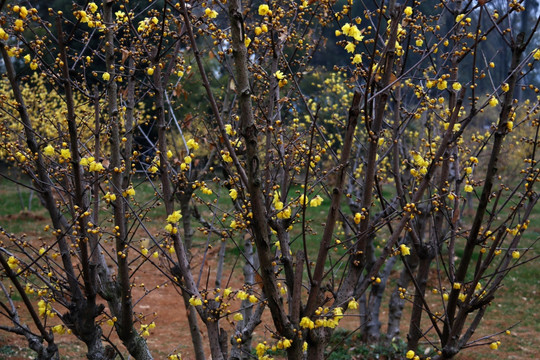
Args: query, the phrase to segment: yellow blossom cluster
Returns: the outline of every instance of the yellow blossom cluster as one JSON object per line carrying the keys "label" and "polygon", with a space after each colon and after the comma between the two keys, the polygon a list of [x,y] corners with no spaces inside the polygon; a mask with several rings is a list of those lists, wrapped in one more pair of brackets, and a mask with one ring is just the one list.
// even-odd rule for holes
{"label": "yellow blossom cluster", "polygon": [[81,166],[85,167],[90,172],[101,172],[105,170],[105,168],[101,162],[95,161],[95,157],[89,156],[91,157],[87,157],[81,158],[80,162],[79,162]]}
{"label": "yellow blossom cluster", "polygon": [[56,314],[52,311],[52,307],[50,303],[45,301],[46,300],[41,299],[38,303],[38,310],[39,316],[55,317],[53,316]]}
{"label": "yellow blossom cluster", "polygon": [[151,324],[141,324],[140,329],[140,335],[144,337],[146,337],[150,336],[149,330],[155,329],[156,325],[154,322],[149,323]]}
{"label": "yellow blossom cluster", "polygon": [[[61,325],[58,325],[51,327],[52,332],[57,334],[62,335],[66,333],[66,330],[65,326],[60,324]],[[69,329],[68,332],[70,333]]]}
{"label": "yellow blossom cluster", "polygon": [[[343,317],[343,310],[341,307],[337,307],[330,311],[330,309],[326,307],[324,308],[320,307],[314,312],[317,317],[314,321],[307,317],[303,317],[299,323],[300,327],[307,329],[311,329],[323,327],[331,328],[332,329],[337,327],[340,321]],[[358,304],[354,299],[349,302],[350,309],[354,309]]]}

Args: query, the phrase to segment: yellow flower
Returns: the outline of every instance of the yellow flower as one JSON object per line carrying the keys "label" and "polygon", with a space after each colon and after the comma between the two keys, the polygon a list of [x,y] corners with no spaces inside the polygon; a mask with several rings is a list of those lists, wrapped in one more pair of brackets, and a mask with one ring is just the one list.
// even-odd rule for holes
{"label": "yellow flower", "polygon": [[479,282],[478,282],[475,288],[475,290],[481,290],[482,288],[482,284]]}
{"label": "yellow flower", "polygon": [[505,83],[504,82],[501,86],[501,89],[505,92],[507,92],[509,89],[509,84]]}
{"label": "yellow flower", "polygon": [[229,190],[229,196],[230,196],[232,200],[236,200],[238,194],[236,189],[233,188]]}
{"label": "yellow flower", "polygon": [[533,54],[533,58],[536,60],[540,60],[540,49],[536,49]]}
{"label": "yellow flower", "polygon": [[0,27],[0,40],[8,40],[9,36],[5,31],[4,29]]}
{"label": "yellow flower", "polygon": [[121,11],[116,11],[115,14],[116,19],[121,21],[124,20],[126,15],[125,12]]}
{"label": "yellow flower", "polygon": [[60,157],[66,160],[69,160],[71,158],[71,154],[69,149],[61,149],[60,153]]}
{"label": "yellow flower", "polygon": [[141,250],[141,254],[145,256],[148,254],[148,248],[147,250],[144,246]]}
{"label": "yellow flower", "polygon": [[152,255],[153,258],[158,258],[159,256],[159,254],[156,250]]}
{"label": "yellow flower", "polygon": [[348,53],[354,53],[355,49],[355,44],[351,42],[347,42],[347,46],[346,44],[345,49]]}
{"label": "yellow flower", "polygon": [[66,330],[64,326],[62,325],[55,325],[57,326],[53,326],[51,329],[53,333],[59,333],[57,334],[62,335],[64,334]]}
{"label": "yellow flower", "polygon": [[457,283],[457,282],[453,284],[453,289],[457,290],[461,289],[461,283]]}
{"label": "yellow flower", "polygon": [[405,256],[410,255],[410,248],[404,244],[401,244],[400,247],[400,251],[402,256]]}
{"label": "yellow flower", "polygon": [[32,294],[34,293],[34,289],[33,289],[31,284],[29,283],[27,283],[25,289],[25,293],[28,294]]}
{"label": "yellow flower", "polygon": [[167,224],[164,229],[169,233],[174,234],[176,234],[178,230],[178,229],[171,224]]}
{"label": "yellow flower", "polygon": [[38,303],[38,308],[39,316],[41,316],[46,315],[50,317],[54,317],[54,312],[51,311],[52,309],[51,305],[43,300],[40,300]]}
{"label": "yellow flower", "polygon": [[417,39],[416,41],[416,45],[417,47],[421,47],[423,44],[423,40],[421,39]]}
{"label": "yellow flower", "polygon": [[235,220],[232,220],[230,224],[230,226],[232,229],[236,229],[238,225]]}
{"label": "yellow flower", "polygon": [[362,35],[362,31],[359,30],[356,25],[352,25],[354,26],[351,26],[349,31],[347,35],[351,36],[352,37],[357,41],[362,41],[364,37]]}
{"label": "yellow flower", "polygon": [[108,72],[104,72],[102,75],[102,79],[105,81],[109,81],[110,79],[110,74]]}
{"label": "yellow flower", "polygon": [[242,321],[244,319],[242,314],[240,313],[236,313],[233,317],[234,320],[237,321]]}
{"label": "yellow flower", "polygon": [[24,29],[23,24],[24,26],[23,20],[19,19],[16,19],[14,23],[14,30],[20,32],[24,31]]}
{"label": "yellow flower", "polygon": [[443,81],[438,81],[437,86],[437,87],[439,90],[443,90],[447,88],[447,81],[445,80],[441,80]]}
{"label": "yellow flower", "polygon": [[498,102],[497,98],[493,97],[491,97],[489,101],[489,105],[492,107],[493,107],[497,106],[499,102]]}
{"label": "yellow flower", "polygon": [[259,358],[260,359],[262,358],[264,354],[267,349],[267,346],[263,343],[258,343],[256,347],[256,351],[257,355]]}
{"label": "yellow flower", "polygon": [[177,223],[182,217],[181,211],[180,210],[176,210],[178,211],[175,211],[166,218],[167,222],[172,224],[173,223]]}
{"label": "yellow flower", "polygon": [[95,13],[97,11],[98,7],[94,2],[92,2],[88,4],[88,9],[90,12]]}
{"label": "yellow flower", "polygon": [[53,156],[55,154],[55,150],[53,146],[49,144],[43,149],[43,153],[47,156]]}
{"label": "yellow flower", "polygon": [[268,14],[271,15],[271,11],[269,10],[269,6],[266,4],[261,4],[258,9],[258,14],[262,16],[264,16]]}
{"label": "yellow flower", "polygon": [[332,328],[332,329],[336,327],[338,324],[338,322],[332,319],[327,319],[329,320],[325,320],[324,325],[325,327]]}
{"label": "yellow flower", "polygon": [[18,267],[19,263],[19,260],[14,257],[15,256],[10,256],[8,259],[8,267],[9,265],[10,269],[14,269]]}
{"label": "yellow flower", "polygon": [[226,153],[222,155],[222,159],[226,162],[228,163],[232,163],[233,162],[232,158],[228,152],[226,152]]}
{"label": "yellow flower", "polygon": [[415,352],[413,350],[409,350],[408,352],[407,350],[406,357],[408,359],[413,359],[415,355]]}
{"label": "yellow flower", "polygon": [[303,317],[300,322],[300,327],[304,328],[313,329],[315,326],[314,322],[310,319],[307,317]]}
{"label": "yellow flower", "polygon": [[29,63],[31,61],[31,57],[30,54],[28,54],[24,56],[24,59],[25,63]]}
{"label": "yellow flower", "polygon": [[241,300],[245,300],[250,296],[247,293],[242,290],[240,290],[239,292],[238,290],[237,296],[236,294],[237,299]]}
{"label": "yellow flower", "polygon": [[104,170],[104,166],[99,162],[95,162],[95,161],[90,164],[89,169],[90,172],[99,172]]}
{"label": "yellow flower", "polygon": [[250,303],[257,303],[258,301],[257,297],[253,295],[249,295],[249,298],[248,299]]}
{"label": "yellow flower", "polygon": [[130,187],[125,190],[123,194],[124,198],[125,197],[129,195],[130,196],[134,196],[136,192],[135,191],[131,185]]}
{"label": "yellow flower", "polygon": [[202,300],[200,298],[193,296],[189,299],[189,301],[190,305],[195,306],[201,306],[202,304]]}
{"label": "yellow flower", "polygon": [[362,63],[362,58],[361,54],[355,54],[354,58],[353,56],[352,64],[358,64]]}
{"label": "yellow flower", "polygon": [[497,350],[499,345],[498,346],[498,342],[494,342],[489,345],[490,349],[495,350]]}
{"label": "yellow flower", "polygon": [[[81,10],[75,13],[74,13],[78,20],[79,19],[81,22],[82,23],[88,23],[89,21],[88,16],[86,12]],[[91,23],[93,24],[89,24],[89,27],[91,27],[95,24]]]}
{"label": "yellow flower", "polygon": [[321,205],[324,200],[320,195],[316,195],[310,202],[310,207],[317,207]]}
{"label": "yellow flower", "polygon": [[152,76],[154,73],[155,69],[152,67],[151,67],[146,70],[148,71],[146,71],[149,76]]}
{"label": "yellow flower", "polygon": [[289,219],[291,216],[292,211],[290,207],[287,207],[281,211],[277,213],[277,217],[280,219]]}
{"label": "yellow flower", "polygon": [[104,198],[106,201],[107,202],[115,201],[116,199],[116,195],[114,193],[112,194],[109,192],[107,192],[104,196]]}
{"label": "yellow flower", "polygon": [[217,11],[213,10],[209,8],[206,8],[205,11],[205,16],[206,16],[211,19],[213,19],[217,17],[218,15]]}
{"label": "yellow flower", "polygon": [[186,143],[186,144],[189,149],[196,150],[199,148],[199,144],[193,139],[189,139]]}
{"label": "yellow flower", "polygon": [[19,159],[20,162],[24,162],[26,160],[26,156],[20,152],[17,152],[16,155]]}
{"label": "yellow flower", "polygon": [[519,259],[520,255],[520,252],[518,251],[513,251],[512,253],[512,257],[515,259]]}
{"label": "yellow flower", "polygon": [[473,186],[469,184],[468,184],[464,186],[464,191],[468,193],[472,192],[473,190]]}
{"label": "yellow flower", "polygon": [[233,129],[231,124],[225,124],[225,129],[227,134],[231,136],[234,136],[236,133],[237,132]]}
{"label": "yellow flower", "polygon": [[158,170],[158,168],[154,165],[153,165],[149,167],[148,170],[150,173],[155,174]]}
{"label": "yellow flower", "polygon": [[279,70],[275,72],[274,76],[279,80],[285,79],[283,78],[285,77],[284,74],[280,71]]}
{"label": "yellow flower", "polygon": [[404,10],[405,15],[409,17],[412,15],[413,11],[411,7],[409,6],[407,6]]}
{"label": "yellow flower", "polygon": [[455,82],[452,84],[452,88],[457,91],[461,90],[462,86],[459,82]]}
{"label": "yellow flower", "polygon": [[455,20],[457,24],[458,23],[465,17],[465,14],[459,14],[456,18]]}
{"label": "yellow flower", "polygon": [[349,301],[348,305],[348,309],[353,310],[354,310],[358,309],[359,305],[359,304],[353,297],[353,299]]}

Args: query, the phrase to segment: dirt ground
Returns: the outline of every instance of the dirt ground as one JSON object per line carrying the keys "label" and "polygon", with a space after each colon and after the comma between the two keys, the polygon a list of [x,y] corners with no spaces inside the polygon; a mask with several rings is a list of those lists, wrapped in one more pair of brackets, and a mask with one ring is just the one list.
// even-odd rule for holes
{"label": "dirt ground", "polygon": [[[141,323],[147,324],[154,321],[156,325],[147,340],[155,359],[166,359],[169,354],[181,353],[184,360],[194,359],[185,306],[177,288],[153,266],[146,262],[139,270],[133,280],[134,285],[133,298],[136,303],[135,312],[140,315]],[[502,344],[498,350],[492,350],[485,346],[465,350],[456,358],[464,360],[495,359],[540,359],[540,347],[538,333],[531,328],[517,326],[510,335],[501,335]],[[19,360],[33,358],[23,338],[0,331],[0,359]],[[62,359],[84,359],[85,346],[72,335],[65,335],[56,335],[57,342],[61,350]],[[495,333],[505,329],[497,328],[502,323],[511,324],[517,321],[516,314],[509,314],[494,310],[494,314],[486,319],[478,333],[485,334]],[[126,354],[127,353],[116,337],[110,325],[103,323],[104,334]],[[254,334],[255,339],[270,340],[271,333],[261,325]],[[237,290],[241,285],[240,269],[236,269],[228,285]],[[340,325],[351,330],[358,326],[358,320],[354,319],[344,319]],[[234,331],[232,326],[225,320],[220,323],[228,332],[229,337]],[[206,259],[211,269],[215,269],[215,252]],[[202,279],[209,279],[212,285],[214,281],[213,274],[202,273]],[[264,314],[267,323],[272,323],[268,310]],[[537,316],[532,314],[518,312],[518,316]],[[226,269],[224,278],[229,278],[231,269]],[[383,325],[385,323],[386,310],[382,309]],[[200,322],[203,337],[206,341],[204,326]],[[0,325],[6,325],[6,318],[1,318]],[[208,346],[205,350],[209,360],[210,352]],[[406,325],[404,321],[402,333],[406,333]],[[198,269],[201,264],[194,263],[194,268]],[[404,317],[406,320],[408,309],[406,306]],[[23,318],[29,320],[28,316],[21,312]],[[137,323],[136,330],[141,325]]]}

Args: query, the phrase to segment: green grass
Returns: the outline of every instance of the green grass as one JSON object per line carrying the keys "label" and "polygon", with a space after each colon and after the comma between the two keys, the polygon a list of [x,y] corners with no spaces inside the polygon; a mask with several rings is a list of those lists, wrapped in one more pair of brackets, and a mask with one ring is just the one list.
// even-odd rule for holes
{"label": "green grass", "polygon": [[[489,309],[485,318],[490,332],[501,331],[520,320],[516,333],[522,330],[540,333],[540,324],[535,317],[537,299],[540,288],[540,269],[533,261],[513,269],[510,273]],[[32,201],[32,211],[23,212],[28,203],[30,191],[0,178],[0,224],[13,233],[36,231],[42,231],[43,226],[49,223],[48,217],[35,195]],[[302,233],[301,217],[297,218],[297,222],[290,233],[292,242],[291,247],[293,251],[304,249],[303,240],[304,235],[309,259],[315,261],[330,204],[330,198],[321,194],[324,198],[322,205],[315,208],[307,207],[305,219],[310,230]],[[166,219],[165,207],[155,192],[160,190],[159,181],[154,178],[156,189],[145,178],[134,177],[133,183],[136,190],[135,201],[129,201],[135,208],[152,206],[146,216],[149,220],[148,224],[152,232],[162,231]],[[403,354],[402,344],[396,344],[396,348],[361,345],[357,335],[337,332],[332,341],[331,348],[342,341],[344,346],[340,347],[331,355],[331,359],[370,358],[374,353],[391,359],[392,353]],[[217,208],[229,211],[233,208],[227,189],[214,187],[211,181],[207,181],[207,185],[213,188],[214,194],[206,195],[197,189],[196,194],[200,199],[196,204],[199,210],[207,220],[211,221],[212,212],[204,203],[212,202],[217,198]],[[528,254],[523,255],[524,261],[540,253],[540,242],[536,242],[540,229],[540,205],[534,209],[529,228],[524,234],[520,248],[532,247]],[[238,232],[233,234],[239,247],[233,246],[231,240],[227,242],[226,268],[231,266],[242,250],[244,235]],[[520,346],[540,350],[529,337],[520,337],[508,344],[508,349],[519,351]],[[197,230],[197,222],[193,218],[194,246],[203,250],[208,237]],[[337,262],[345,252],[344,246],[334,246],[329,253],[328,264]],[[213,224],[217,227],[227,228],[233,217],[229,216],[222,224],[220,216],[215,218]],[[100,218],[105,220],[110,218],[111,208],[101,203]],[[489,358],[498,355],[482,353],[476,357],[473,349],[465,354],[477,359]],[[389,233],[386,227],[378,231],[376,241],[381,243]],[[460,239],[456,248],[458,257],[462,256],[464,239]],[[295,187],[288,194],[289,199],[301,193],[301,187]],[[220,236],[211,235],[211,244],[217,247],[220,243]],[[391,196],[393,187],[382,188],[386,195]],[[470,273],[474,272],[474,264],[479,252],[475,252],[473,262],[470,268]],[[336,268],[335,275],[337,279],[344,264]],[[350,213],[348,206],[343,202],[342,212]],[[0,360],[4,351],[11,351],[9,347],[0,348]],[[477,334],[485,334],[484,321]],[[465,223],[471,222],[470,216],[462,218]],[[399,262],[394,271],[399,272],[402,266]],[[335,244],[336,235],[332,240],[331,246]],[[272,241],[277,240],[273,234]],[[386,310],[384,303],[382,310]],[[337,227],[335,233],[340,231]]]}
{"label": "green grass", "polygon": [[326,350],[326,357],[335,360],[348,360],[352,358],[357,359],[385,359],[389,360],[396,359],[403,359],[403,354],[406,353],[406,344],[403,340],[397,339],[393,340],[389,344],[381,343],[369,345],[362,342],[361,335],[344,329],[337,329],[332,335]]}
{"label": "green grass", "polygon": [[[24,186],[12,182],[0,176],[0,225],[4,227],[7,231],[14,233],[19,233],[37,231],[39,227],[39,223],[47,217],[47,213],[40,203],[37,193]],[[16,180],[29,186],[30,182],[26,178],[20,177]]]}
{"label": "green grass", "polygon": [[19,349],[13,346],[9,345],[4,345],[0,347],[0,359],[6,359],[11,356],[17,355]]}

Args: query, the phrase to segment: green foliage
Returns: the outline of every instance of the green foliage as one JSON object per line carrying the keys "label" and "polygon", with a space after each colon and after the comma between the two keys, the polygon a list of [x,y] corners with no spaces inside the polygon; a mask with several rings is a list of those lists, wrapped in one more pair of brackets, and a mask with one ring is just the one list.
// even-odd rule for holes
{"label": "green foliage", "polygon": [[407,350],[407,344],[401,339],[393,339],[387,342],[383,341],[375,344],[367,344],[362,341],[361,334],[342,329],[338,329],[333,333],[328,345],[325,357],[338,360],[347,360],[351,359],[360,360],[377,359],[394,360],[403,359],[403,355]]}

